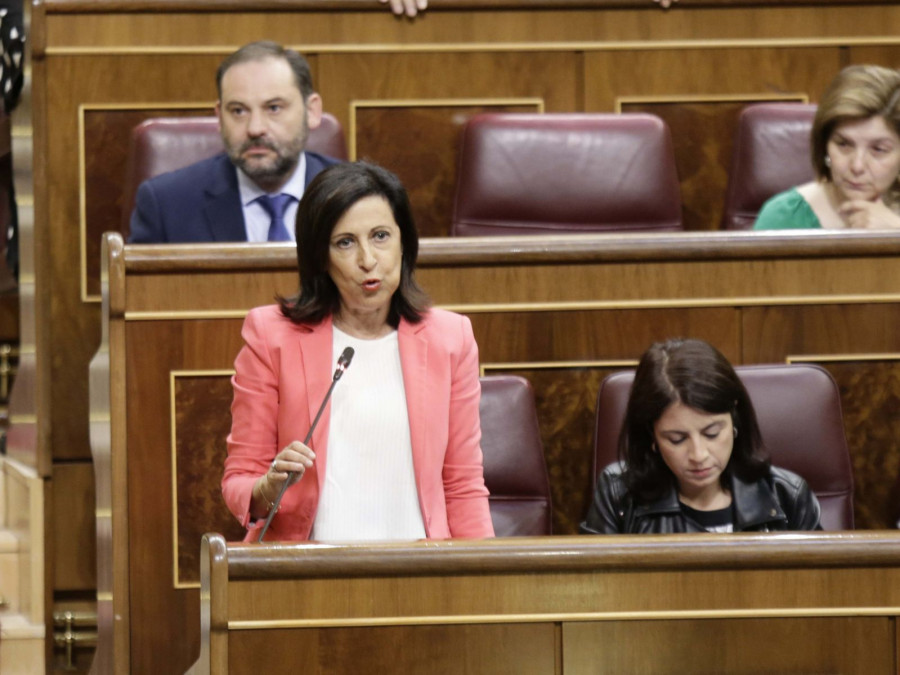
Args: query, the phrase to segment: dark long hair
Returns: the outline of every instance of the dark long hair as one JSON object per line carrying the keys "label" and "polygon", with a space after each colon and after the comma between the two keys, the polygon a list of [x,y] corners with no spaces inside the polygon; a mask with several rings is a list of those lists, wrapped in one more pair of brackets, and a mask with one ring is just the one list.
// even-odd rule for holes
{"label": "dark long hair", "polygon": [[710,414],[729,413],[738,432],[730,459],[720,478],[724,488],[729,489],[732,474],[751,483],[767,474],[769,469],[754,409],[746,390],[731,364],[715,347],[699,339],[674,339],[652,345],[641,358],[631,391],[619,443],[619,455],[627,463],[623,478],[629,491],[641,500],[650,501],[661,496],[674,484],[675,478],[659,453],[653,451],[654,425],[671,404],[678,402],[696,410]]}
{"label": "dark long hair", "polygon": [[290,298],[278,298],[282,313],[294,323],[318,323],[340,308],[340,294],[328,272],[330,239],[335,226],[348,209],[362,199],[371,196],[380,196],[388,203],[401,234],[401,277],[398,289],[392,297],[388,317],[389,324],[396,328],[401,318],[413,323],[419,322],[430,303],[428,297],[415,280],[414,273],[418,250],[418,236],[405,189],[396,175],[377,165],[365,162],[335,164],[319,174],[307,187],[299,204],[296,221],[297,258],[300,284],[298,293]]}

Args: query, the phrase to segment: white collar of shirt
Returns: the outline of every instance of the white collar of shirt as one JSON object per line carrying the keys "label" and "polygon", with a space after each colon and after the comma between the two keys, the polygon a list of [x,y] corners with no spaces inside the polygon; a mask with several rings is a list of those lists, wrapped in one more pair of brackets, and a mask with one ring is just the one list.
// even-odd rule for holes
{"label": "white collar of shirt", "polygon": [[[271,222],[271,218],[266,210],[255,200],[267,193],[260,188],[242,171],[236,168],[239,193],[248,242],[266,242],[268,238],[268,233]],[[305,153],[301,153],[297,167],[288,181],[281,189],[280,193],[290,194],[294,198],[288,206],[284,218],[291,240],[295,240],[295,230],[294,225],[299,201],[302,197],[305,189],[306,161]]]}

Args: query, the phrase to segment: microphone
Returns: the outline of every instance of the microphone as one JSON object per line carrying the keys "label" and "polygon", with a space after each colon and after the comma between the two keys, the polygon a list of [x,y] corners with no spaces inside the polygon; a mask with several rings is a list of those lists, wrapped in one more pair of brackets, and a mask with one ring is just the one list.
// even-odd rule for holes
{"label": "microphone", "polygon": [[[330,385],[306,436],[303,443],[308,445],[336,384],[350,365],[354,354],[354,349],[348,346],[342,352],[338,359],[336,368]],[[288,472],[288,476],[273,503],[256,543],[261,543],[279,507],[283,497],[288,487],[295,483],[298,478],[296,472]]]}

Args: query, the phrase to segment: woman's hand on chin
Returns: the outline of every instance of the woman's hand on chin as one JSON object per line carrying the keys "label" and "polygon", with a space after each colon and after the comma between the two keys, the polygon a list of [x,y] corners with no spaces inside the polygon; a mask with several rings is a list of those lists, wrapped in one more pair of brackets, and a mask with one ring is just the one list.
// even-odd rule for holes
{"label": "woman's hand on chin", "polygon": [[882,200],[878,199],[872,202],[864,200],[852,200],[842,203],[838,211],[849,227],[856,229],[900,229],[900,216],[889,208]]}

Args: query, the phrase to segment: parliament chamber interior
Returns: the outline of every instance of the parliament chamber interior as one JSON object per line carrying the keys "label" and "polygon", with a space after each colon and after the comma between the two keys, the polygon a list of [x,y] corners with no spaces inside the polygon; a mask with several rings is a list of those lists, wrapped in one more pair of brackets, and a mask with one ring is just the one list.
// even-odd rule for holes
{"label": "parliament chamber interior", "polygon": [[[808,143],[820,96],[841,68],[861,63],[900,68],[900,4],[892,0],[435,0],[415,18],[397,17],[376,0],[43,0],[26,7],[27,63],[22,101],[0,124],[0,182],[16,188],[19,269],[0,268],[0,400],[6,441],[0,463],[0,673],[543,673],[899,673],[900,665],[900,236],[885,230],[752,230],[756,216],[770,196],[815,179]],[[220,489],[231,419],[232,375],[247,311],[297,290],[297,253],[291,243],[128,244],[129,221],[141,181],[221,153],[215,73],[222,59],[249,41],[266,39],[297,50],[307,58],[325,113],[307,148],[343,160],[369,160],[394,171],[407,188],[420,238],[416,277],[436,306],[468,316],[478,345],[484,470],[496,538],[335,545],[298,542],[248,544]],[[676,337],[704,339],[734,364],[751,397],[774,462],[804,476],[822,506],[821,532],[579,536],[601,469],[614,460],[632,372],[651,343]]]}

